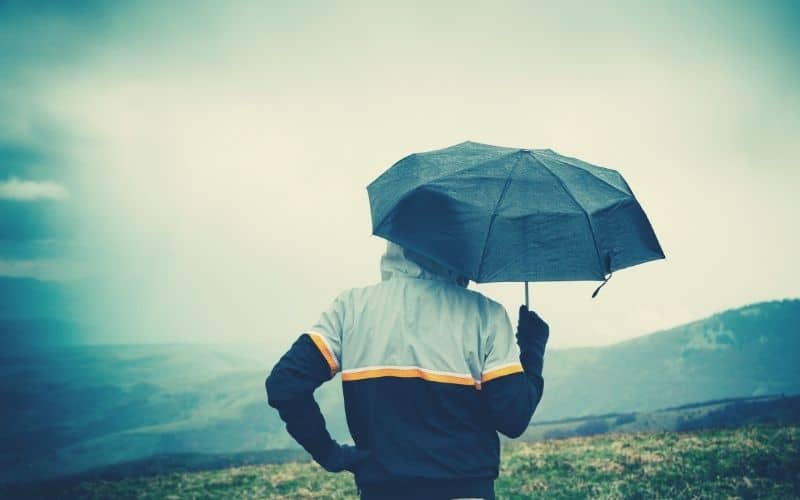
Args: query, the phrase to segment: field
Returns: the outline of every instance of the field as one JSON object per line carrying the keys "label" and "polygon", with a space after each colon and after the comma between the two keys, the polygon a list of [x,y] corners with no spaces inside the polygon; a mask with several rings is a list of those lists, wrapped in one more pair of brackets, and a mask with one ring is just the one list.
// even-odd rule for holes
{"label": "field", "polygon": [[[741,498],[800,498],[800,426],[752,426],[733,429],[687,432],[613,434],[530,443],[516,442],[504,444],[501,475],[496,484],[498,499],[546,498],[551,499],[606,498],[724,499]],[[329,474],[313,463],[293,462],[282,464],[253,465],[210,471],[172,473],[167,475],[106,481],[95,480],[71,484],[50,485],[47,489],[20,491],[16,494],[68,498],[159,498],[180,499],[213,498],[350,499],[358,497],[350,474]]]}

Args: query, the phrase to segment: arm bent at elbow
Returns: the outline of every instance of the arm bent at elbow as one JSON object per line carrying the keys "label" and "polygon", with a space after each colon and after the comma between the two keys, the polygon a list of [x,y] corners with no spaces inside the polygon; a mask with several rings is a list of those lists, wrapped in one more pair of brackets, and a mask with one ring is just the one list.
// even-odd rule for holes
{"label": "arm bent at elbow", "polygon": [[368,452],[346,445],[339,445],[328,433],[323,415],[313,396],[314,390],[332,377],[331,368],[308,335],[302,335],[291,348],[277,363],[265,382],[268,404],[277,409],[281,418],[286,424],[287,431],[321,466],[330,472],[349,470],[368,456]]}
{"label": "arm bent at elbow", "polygon": [[308,335],[302,335],[292,346],[290,350],[279,360],[265,382],[268,404],[278,410],[280,417],[286,424],[287,431],[298,443],[316,459],[325,456],[335,443],[326,429],[324,418],[313,396],[314,390],[331,377],[330,369]]}

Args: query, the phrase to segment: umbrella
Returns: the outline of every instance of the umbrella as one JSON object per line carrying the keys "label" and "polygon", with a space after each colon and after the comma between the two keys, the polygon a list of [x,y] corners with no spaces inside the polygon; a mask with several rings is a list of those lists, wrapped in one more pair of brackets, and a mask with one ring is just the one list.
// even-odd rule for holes
{"label": "umbrella", "polygon": [[526,282],[532,281],[594,280],[606,282],[613,271],[664,257],[656,236],[644,212],[627,183],[618,172],[559,154],[549,149],[524,149],[493,146],[469,141],[443,149],[410,155],[397,162],[368,186],[373,233],[426,256],[478,283],[513,281]]}

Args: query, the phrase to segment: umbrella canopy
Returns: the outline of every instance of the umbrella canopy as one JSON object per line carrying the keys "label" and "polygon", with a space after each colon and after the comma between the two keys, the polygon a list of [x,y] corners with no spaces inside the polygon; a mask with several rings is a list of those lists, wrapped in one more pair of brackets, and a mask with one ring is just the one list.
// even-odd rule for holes
{"label": "umbrella canopy", "polygon": [[618,172],[560,155],[550,149],[518,149],[466,142],[444,149],[411,155],[399,161],[368,186],[373,228],[373,233],[422,254],[476,282],[603,280],[613,271],[664,257],[652,227],[627,183]]}

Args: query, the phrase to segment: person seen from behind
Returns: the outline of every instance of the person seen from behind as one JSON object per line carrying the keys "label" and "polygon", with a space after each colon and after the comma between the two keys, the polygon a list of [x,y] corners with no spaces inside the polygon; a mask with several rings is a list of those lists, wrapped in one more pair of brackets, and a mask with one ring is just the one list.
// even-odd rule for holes
{"label": "person seen from behind", "polygon": [[[520,307],[516,339],[504,307],[467,287],[468,281],[427,258],[390,242],[381,261],[381,283],[342,292],[314,326],[304,332],[280,359],[266,380],[268,403],[278,411],[290,435],[328,472],[352,471],[362,500],[483,498],[494,499],[494,482],[499,473],[500,449],[498,433],[515,439],[526,430],[543,393],[542,362],[549,333],[548,325],[524,306]],[[341,445],[331,438],[313,394],[315,389],[341,372],[346,418],[355,446]]]}

